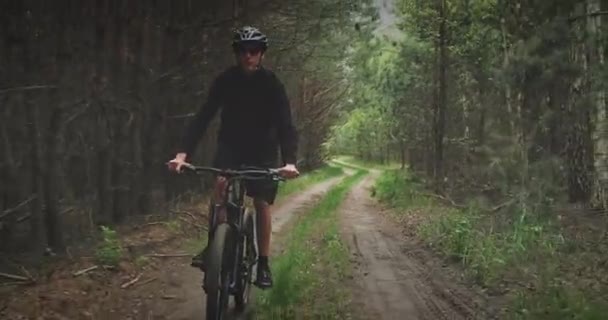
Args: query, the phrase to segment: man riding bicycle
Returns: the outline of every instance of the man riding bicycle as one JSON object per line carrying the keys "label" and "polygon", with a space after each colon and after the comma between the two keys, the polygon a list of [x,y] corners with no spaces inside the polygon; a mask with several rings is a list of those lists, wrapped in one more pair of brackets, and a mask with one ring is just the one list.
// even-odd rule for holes
{"label": "man riding bicycle", "polygon": [[[221,122],[214,162],[214,166],[220,168],[237,168],[243,165],[272,168],[278,166],[278,147],[280,147],[283,164],[280,170],[284,177],[291,178],[299,175],[296,165],[297,145],[297,134],[292,121],[290,106],[284,86],[274,73],[260,65],[268,46],[267,37],[255,27],[243,27],[235,32],[232,45],[238,64],[227,69],[214,79],[209,91],[207,99],[186,130],[178,154],[169,163],[170,170],[180,172],[187,159],[191,157],[196,145],[216,113],[222,107]],[[274,181],[259,180],[246,182],[247,195],[253,198],[257,216],[259,259],[256,285],[262,289],[272,287],[272,279],[268,258],[270,251],[271,223],[271,207],[277,194],[278,182]],[[215,204],[221,204],[225,182],[225,178],[217,177],[215,185],[214,200]],[[205,270],[206,248],[192,259],[192,265]],[[225,208],[219,212],[218,219],[220,223],[226,220]]]}

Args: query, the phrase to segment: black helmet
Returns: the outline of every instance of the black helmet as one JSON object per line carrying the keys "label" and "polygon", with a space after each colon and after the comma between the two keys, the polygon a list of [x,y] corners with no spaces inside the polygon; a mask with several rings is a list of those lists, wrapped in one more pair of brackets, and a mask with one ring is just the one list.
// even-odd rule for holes
{"label": "black helmet", "polygon": [[239,29],[235,30],[232,44],[233,48],[237,48],[239,45],[247,43],[257,43],[261,44],[264,50],[266,50],[268,46],[268,41],[266,36],[261,31],[254,27],[246,26]]}

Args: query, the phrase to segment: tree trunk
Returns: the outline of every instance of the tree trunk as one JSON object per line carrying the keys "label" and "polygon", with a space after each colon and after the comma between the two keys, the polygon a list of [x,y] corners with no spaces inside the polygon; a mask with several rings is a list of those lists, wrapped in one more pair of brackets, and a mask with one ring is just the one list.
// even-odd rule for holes
{"label": "tree trunk", "polygon": [[440,20],[438,45],[439,47],[438,74],[438,97],[436,109],[435,138],[435,155],[434,168],[435,186],[437,191],[441,191],[443,183],[443,143],[445,131],[445,120],[447,104],[447,58],[447,32],[446,25],[447,21],[445,0],[441,0],[439,7]]}
{"label": "tree trunk", "polygon": [[[593,135],[595,150],[594,156],[595,160],[594,167],[596,173],[596,177],[594,187],[594,199],[597,204],[604,208],[608,208],[608,115],[604,85],[594,85],[591,89],[593,93],[592,102],[594,105],[595,123]],[[591,59],[590,63],[594,65],[593,70],[604,70],[604,43],[602,33],[602,16],[589,16],[587,19],[587,27],[589,34],[588,41],[589,45],[588,50],[588,55]],[[601,10],[600,0],[587,0],[587,12],[597,12]],[[593,84],[598,83],[591,79],[589,83]],[[590,75],[596,79],[598,75]]]}
{"label": "tree trunk", "polygon": [[114,22],[111,18],[112,11],[112,7],[108,0],[100,0],[97,15],[98,23],[97,44],[97,49],[98,55],[97,60],[96,81],[97,91],[95,96],[96,100],[97,112],[96,116],[97,124],[96,136],[97,162],[98,202],[98,212],[96,216],[97,223],[104,224],[111,224],[112,220],[113,197],[111,188],[112,184],[111,180],[112,176],[112,161],[114,154],[111,144],[111,126],[108,108],[104,101],[105,87],[110,85],[111,81],[110,77],[109,68],[111,55],[111,46],[106,45],[112,43],[113,29]]}
{"label": "tree trunk", "polygon": [[[582,66],[582,72],[573,82],[571,86],[567,113],[570,124],[566,146],[568,184],[569,201],[575,203],[588,203],[592,195],[593,167],[593,145],[591,135],[591,127],[590,100],[584,96],[589,93],[587,78],[589,70],[589,62],[587,58],[587,47],[585,42],[581,40],[572,44],[572,63]],[[585,29],[575,25],[576,32],[580,35],[579,40],[584,38]]]}

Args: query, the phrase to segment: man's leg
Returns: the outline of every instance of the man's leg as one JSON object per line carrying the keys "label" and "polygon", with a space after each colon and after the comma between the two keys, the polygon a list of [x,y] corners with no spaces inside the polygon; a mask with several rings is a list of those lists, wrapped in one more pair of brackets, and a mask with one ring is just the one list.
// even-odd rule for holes
{"label": "man's leg", "polygon": [[272,230],[271,217],[271,206],[265,199],[255,197],[254,200],[254,204],[256,211],[257,228],[259,255],[257,285],[262,288],[268,288],[272,287],[272,279],[268,259],[270,255],[270,243]]}

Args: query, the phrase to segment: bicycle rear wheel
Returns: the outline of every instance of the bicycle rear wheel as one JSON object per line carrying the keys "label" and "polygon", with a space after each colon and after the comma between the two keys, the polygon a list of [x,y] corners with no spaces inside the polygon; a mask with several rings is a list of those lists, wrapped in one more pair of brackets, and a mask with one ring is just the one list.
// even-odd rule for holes
{"label": "bicycle rear wheel", "polygon": [[205,284],[207,295],[206,300],[206,319],[213,320],[219,320],[224,318],[228,309],[230,294],[230,276],[231,268],[230,264],[231,232],[230,226],[225,223],[218,225],[214,233],[213,240],[209,247],[205,278]]}
{"label": "bicycle rear wheel", "polygon": [[237,292],[235,296],[235,307],[237,312],[241,312],[244,311],[248,304],[253,281],[253,266],[255,265],[257,257],[255,245],[256,240],[255,235],[255,217],[253,213],[250,209],[247,209],[244,216],[244,220],[243,224],[244,228],[244,234],[243,249],[241,265],[239,269],[237,288]]}

